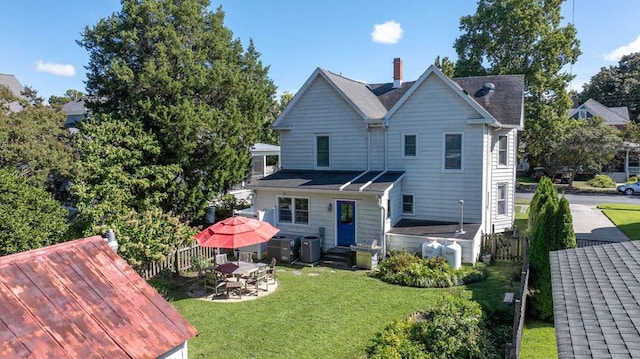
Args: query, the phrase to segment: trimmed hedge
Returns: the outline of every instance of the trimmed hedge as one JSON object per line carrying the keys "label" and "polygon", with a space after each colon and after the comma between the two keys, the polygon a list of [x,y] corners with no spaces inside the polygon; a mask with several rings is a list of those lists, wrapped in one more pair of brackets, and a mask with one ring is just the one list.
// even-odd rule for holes
{"label": "trimmed hedge", "polygon": [[443,257],[437,257],[430,259],[424,259],[403,249],[402,251],[391,251],[385,260],[379,263],[378,277],[383,281],[391,283],[405,286],[427,288],[446,288],[456,286],[464,285],[484,280],[487,276],[487,272],[484,264],[478,263],[475,267],[465,266],[457,270],[452,269]]}

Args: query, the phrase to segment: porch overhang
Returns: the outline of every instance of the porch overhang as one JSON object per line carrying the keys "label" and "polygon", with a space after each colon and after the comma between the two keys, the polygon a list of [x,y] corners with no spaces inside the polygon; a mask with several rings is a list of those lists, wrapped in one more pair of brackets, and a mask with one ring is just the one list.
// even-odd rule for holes
{"label": "porch overhang", "polygon": [[387,231],[387,234],[394,234],[407,236],[424,237],[431,237],[440,239],[457,240],[455,239],[466,240],[473,240],[481,227],[481,224],[467,223],[463,225],[464,233],[457,233],[460,228],[459,223],[422,220],[417,220],[403,219]]}
{"label": "porch overhang", "polygon": [[303,170],[281,170],[250,184],[248,187],[254,189],[287,190],[297,190],[313,192],[342,192],[376,194],[383,194],[395,184],[400,181],[404,175],[404,171],[325,171]]}

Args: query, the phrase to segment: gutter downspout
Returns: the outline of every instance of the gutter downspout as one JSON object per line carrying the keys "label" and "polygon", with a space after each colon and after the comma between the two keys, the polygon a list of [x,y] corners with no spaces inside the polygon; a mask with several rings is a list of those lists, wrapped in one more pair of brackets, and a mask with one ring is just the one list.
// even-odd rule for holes
{"label": "gutter downspout", "polygon": [[386,257],[386,209],[382,205],[381,200],[382,202],[382,196],[378,195],[377,196],[377,206],[381,211],[381,256],[380,260],[384,260]]}

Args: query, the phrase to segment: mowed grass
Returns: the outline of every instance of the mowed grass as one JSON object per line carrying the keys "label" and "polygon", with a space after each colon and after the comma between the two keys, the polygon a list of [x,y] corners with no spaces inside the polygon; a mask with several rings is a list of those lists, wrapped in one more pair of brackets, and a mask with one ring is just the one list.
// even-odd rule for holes
{"label": "mowed grass", "polygon": [[[276,292],[266,297],[251,301],[232,303],[219,303],[180,296],[171,301],[180,313],[198,329],[199,336],[189,341],[189,358],[246,358],[250,357],[269,358],[363,358],[376,333],[381,331],[392,320],[401,318],[413,312],[430,308],[445,291],[461,289],[434,289],[414,288],[391,285],[369,276],[366,271],[346,271],[320,267],[298,269],[278,267],[277,278],[280,284]],[[475,300],[482,300],[494,297],[500,300],[511,283],[506,279],[513,269],[503,269],[499,266],[491,266],[489,280],[469,286],[466,295]]]}
{"label": "mowed grass", "polygon": [[558,358],[557,351],[557,347],[554,324],[549,323],[534,321],[530,319],[526,321],[521,346],[520,358],[525,359],[551,359]]}
{"label": "mowed grass", "polygon": [[598,206],[607,217],[631,240],[640,240],[640,205],[620,204],[602,204]]}

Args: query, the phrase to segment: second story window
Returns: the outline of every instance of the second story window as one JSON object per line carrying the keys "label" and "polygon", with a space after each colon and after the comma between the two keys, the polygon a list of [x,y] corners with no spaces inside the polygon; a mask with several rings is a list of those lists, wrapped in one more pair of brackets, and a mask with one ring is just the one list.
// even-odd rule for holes
{"label": "second story window", "polygon": [[498,141],[498,145],[499,149],[498,154],[498,164],[501,166],[506,166],[507,164],[507,154],[508,140],[507,136],[499,136]]}
{"label": "second story window", "polygon": [[403,136],[403,157],[416,157],[417,153],[417,136],[414,134],[406,134],[404,135]]}
{"label": "second story window", "polygon": [[459,134],[444,134],[444,170],[462,170],[462,134],[458,133]]}
{"label": "second story window", "polygon": [[329,136],[323,135],[317,135],[316,138],[316,167],[326,167],[326,168],[330,167],[330,155]]}

